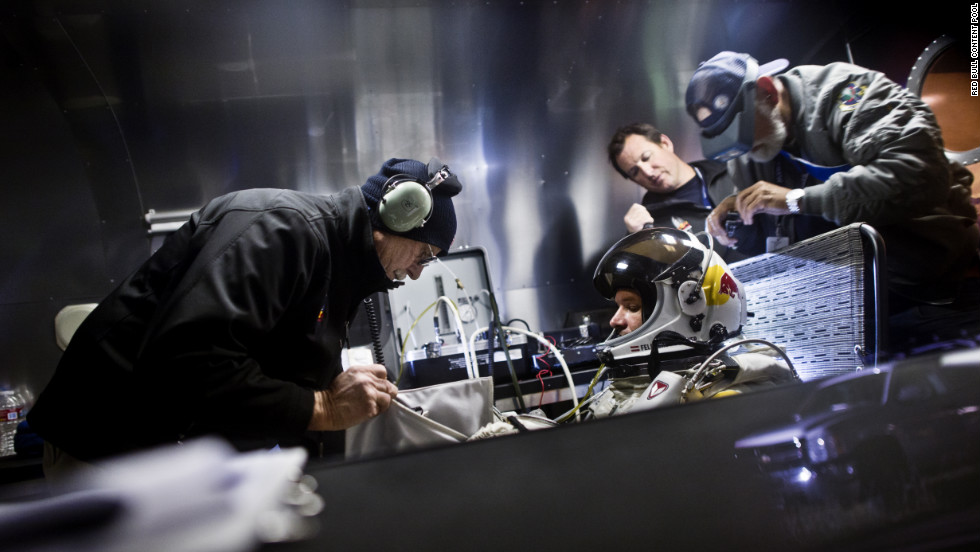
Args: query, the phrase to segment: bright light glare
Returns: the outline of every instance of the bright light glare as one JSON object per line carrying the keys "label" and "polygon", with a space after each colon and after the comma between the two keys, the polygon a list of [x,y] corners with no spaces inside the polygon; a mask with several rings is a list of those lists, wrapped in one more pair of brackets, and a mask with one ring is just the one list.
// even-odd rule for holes
{"label": "bright light glare", "polygon": [[806,468],[801,468],[798,474],[796,480],[802,483],[805,483],[811,480],[813,475],[811,471]]}

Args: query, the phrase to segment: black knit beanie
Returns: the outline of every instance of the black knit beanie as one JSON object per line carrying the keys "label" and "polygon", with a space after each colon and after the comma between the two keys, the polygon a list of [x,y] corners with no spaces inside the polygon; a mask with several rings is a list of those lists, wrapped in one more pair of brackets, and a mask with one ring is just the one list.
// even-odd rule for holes
{"label": "black knit beanie", "polygon": [[361,187],[361,191],[369,208],[371,224],[376,229],[441,248],[440,257],[447,253],[454,239],[457,227],[457,222],[454,207],[451,198],[461,191],[462,186],[454,174],[432,189],[433,205],[431,217],[420,227],[404,232],[396,232],[386,227],[379,217],[378,208],[385,183],[393,176],[402,174],[407,175],[423,183],[428,182],[431,178],[444,165],[437,159],[433,158],[428,165],[416,160],[391,158],[385,162],[378,173],[370,177]]}

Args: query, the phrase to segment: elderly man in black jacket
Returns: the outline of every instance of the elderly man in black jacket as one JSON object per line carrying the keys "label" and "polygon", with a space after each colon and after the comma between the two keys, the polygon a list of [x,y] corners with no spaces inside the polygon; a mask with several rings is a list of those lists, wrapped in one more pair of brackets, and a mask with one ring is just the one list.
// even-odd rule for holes
{"label": "elderly man in black jacket", "polygon": [[[52,379],[29,414],[29,423],[46,442],[45,470],[208,434],[221,436],[242,450],[301,444],[307,431],[343,430],[386,410],[398,391],[381,365],[354,366],[343,372],[341,357],[349,324],[364,297],[399,285],[398,280],[418,277],[427,261],[449,249],[457,227],[452,199],[462,188],[455,176],[434,160],[428,165],[415,160],[391,159],[363,185],[325,196],[278,189],[251,189],[217,197],[200,210],[94,310],[75,333]],[[408,181],[430,190],[431,210],[423,225],[400,231],[391,230],[380,215],[385,187],[393,181]]]}

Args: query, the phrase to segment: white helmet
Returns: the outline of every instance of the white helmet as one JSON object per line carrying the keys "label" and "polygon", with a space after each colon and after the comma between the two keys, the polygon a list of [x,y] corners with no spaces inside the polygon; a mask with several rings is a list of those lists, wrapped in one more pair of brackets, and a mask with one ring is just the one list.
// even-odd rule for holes
{"label": "white helmet", "polygon": [[592,281],[600,294],[609,299],[614,299],[616,292],[622,289],[633,289],[641,296],[643,321],[640,327],[626,335],[609,339],[596,347],[598,358],[606,364],[630,360],[639,361],[650,355],[654,340],[659,338],[671,341],[677,348],[660,346],[660,352],[683,350],[684,346],[719,346],[722,341],[739,333],[747,318],[745,290],[720,257],[708,249],[691,233],[670,228],[653,228],[636,232],[620,240],[601,258]]}

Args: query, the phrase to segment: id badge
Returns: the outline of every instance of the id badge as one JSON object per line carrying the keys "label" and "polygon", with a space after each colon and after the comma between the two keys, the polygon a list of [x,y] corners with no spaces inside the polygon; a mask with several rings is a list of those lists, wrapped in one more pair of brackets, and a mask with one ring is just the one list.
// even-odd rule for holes
{"label": "id badge", "polygon": [[787,247],[789,244],[789,238],[784,236],[777,236],[773,237],[768,237],[766,240],[766,252],[771,253],[780,249]]}

